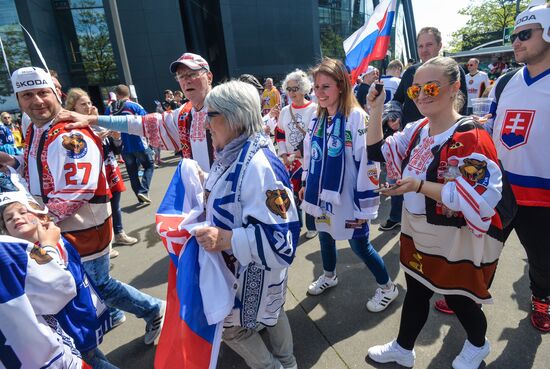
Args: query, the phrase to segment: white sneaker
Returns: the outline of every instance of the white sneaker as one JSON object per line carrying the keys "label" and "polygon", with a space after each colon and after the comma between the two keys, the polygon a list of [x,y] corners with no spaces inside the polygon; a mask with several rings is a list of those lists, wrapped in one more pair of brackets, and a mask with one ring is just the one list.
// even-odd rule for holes
{"label": "white sneaker", "polygon": [[322,293],[327,289],[336,286],[338,283],[338,279],[336,274],[332,277],[328,277],[323,273],[318,279],[310,284],[308,288],[308,293],[311,295],[318,295]]}
{"label": "white sneaker", "polygon": [[386,363],[395,362],[400,365],[412,368],[415,362],[415,354],[414,350],[407,350],[399,346],[399,344],[395,340],[386,344],[370,347],[368,350],[368,357],[369,357],[376,362],[381,363]]}
{"label": "white sneaker", "polygon": [[490,351],[490,345],[489,341],[485,338],[485,344],[481,347],[477,347],[473,345],[467,340],[465,342],[461,352],[459,354],[452,362],[452,367],[455,369],[477,369],[480,365],[483,360],[487,357]]}
{"label": "white sneaker", "polygon": [[157,344],[163,326],[166,306],[166,302],[162,302],[161,305],[160,310],[157,316],[146,324],[146,332],[144,336],[144,342],[148,345],[153,343]]}
{"label": "white sneaker", "polygon": [[317,236],[318,235],[318,231],[307,231],[305,235],[306,239],[311,239]]}
{"label": "white sneaker", "polygon": [[129,236],[123,231],[123,232],[114,235],[114,240],[113,244],[116,245],[133,245],[137,243],[139,239]]}
{"label": "white sneaker", "polygon": [[398,295],[398,291],[397,286],[393,284],[392,288],[388,290],[380,288],[381,287],[377,288],[375,295],[367,302],[366,306],[369,311],[374,312],[379,312],[385,310],[389,305]]}

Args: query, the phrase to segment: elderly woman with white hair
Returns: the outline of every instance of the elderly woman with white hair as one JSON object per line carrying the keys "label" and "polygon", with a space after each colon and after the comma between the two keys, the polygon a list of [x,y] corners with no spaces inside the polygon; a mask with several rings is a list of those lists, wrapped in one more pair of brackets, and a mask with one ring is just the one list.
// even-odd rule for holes
{"label": "elderly woman with white hair", "polygon": [[[293,350],[292,336],[289,323],[283,308],[286,293],[287,271],[294,257],[299,235],[299,222],[288,173],[274,152],[270,141],[262,133],[262,118],[260,114],[260,100],[256,89],[250,85],[236,80],[216,86],[206,97],[205,104],[207,111],[207,128],[211,131],[216,157],[205,183],[206,217],[211,226],[196,230],[197,241],[207,252],[222,252],[229,268],[238,280],[238,288],[234,307],[224,323],[223,341],[245,360],[248,366],[255,369],[266,369],[297,368]],[[268,349],[257,331],[265,327],[270,337],[272,352]]]}
{"label": "elderly woman with white hair", "polygon": [[[301,188],[302,170],[304,148],[304,144],[308,145],[308,141],[303,141],[306,135],[307,127],[312,118],[316,116],[317,104],[311,101],[306,100],[305,95],[312,89],[312,83],[304,71],[297,69],[287,75],[283,82],[283,89],[292,102],[281,110],[278,118],[277,125],[280,131],[284,132],[284,136],[278,143],[278,153],[286,167],[288,168],[298,207],[299,205],[298,194]],[[315,221],[313,216],[306,214],[306,225],[307,229],[306,238],[310,239],[317,235],[315,228]],[[299,209],[299,217],[301,222],[301,212]]]}

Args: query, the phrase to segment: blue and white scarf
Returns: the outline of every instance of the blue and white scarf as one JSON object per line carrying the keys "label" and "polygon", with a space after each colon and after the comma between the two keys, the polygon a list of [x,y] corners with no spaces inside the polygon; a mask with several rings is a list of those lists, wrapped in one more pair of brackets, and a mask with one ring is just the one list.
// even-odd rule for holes
{"label": "blue and white scarf", "polygon": [[345,132],[346,118],[342,113],[338,112],[333,119],[333,128],[330,134],[328,132],[328,117],[324,115],[317,119],[312,129],[311,152],[308,175],[306,181],[306,186],[304,200],[302,207],[304,211],[316,217],[320,217],[323,213],[319,203],[322,201],[329,202],[339,206],[340,198],[343,186],[345,169]]}

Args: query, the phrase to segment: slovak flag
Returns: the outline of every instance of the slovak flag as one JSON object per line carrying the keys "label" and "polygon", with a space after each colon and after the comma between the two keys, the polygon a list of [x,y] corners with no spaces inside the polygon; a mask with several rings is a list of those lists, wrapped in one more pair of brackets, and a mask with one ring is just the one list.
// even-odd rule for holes
{"label": "slovak flag", "polygon": [[371,61],[384,59],[386,55],[390,42],[391,31],[395,14],[396,4],[397,0],[382,0],[375,9],[372,15],[364,25],[344,41],[343,45],[346,56],[345,64],[351,72],[352,83],[355,83],[358,76],[366,71],[368,66]]}
{"label": "slovak flag", "polygon": [[[155,357],[155,369],[166,369],[180,368],[187,369],[212,369],[216,367],[223,327],[223,318],[228,314],[227,309],[215,319],[215,323],[209,322],[212,318],[205,309],[203,274],[201,270],[204,266],[205,252],[189,232],[195,223],[200,223],[204,215],[202,186],[198,175],[196,162],[188,159],[183,159],[176,171],[156,215],[157,230],[170,256],[169,270],[165,318]],[[207,273],[211,274],[211,268],[206,268]],[[217,303],[208,301],[209,305]],[[220,287],[211,283],[216,288]]]}

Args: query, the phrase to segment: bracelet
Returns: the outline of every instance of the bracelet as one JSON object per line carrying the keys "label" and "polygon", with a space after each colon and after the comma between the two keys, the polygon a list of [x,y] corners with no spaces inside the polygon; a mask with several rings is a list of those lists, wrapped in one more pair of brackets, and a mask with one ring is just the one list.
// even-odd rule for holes
{"label": "bracelet", "polygon": [[417,190],[416,189],[416,193],[420,193],[421,190],[425,181],[423,180],[421,180]]}

